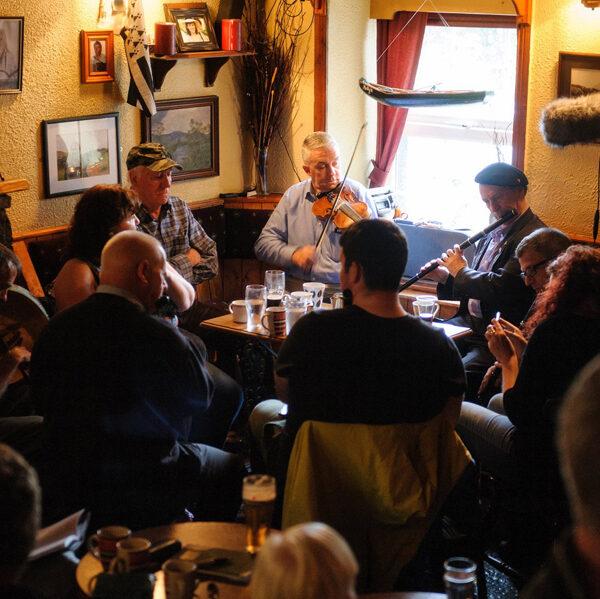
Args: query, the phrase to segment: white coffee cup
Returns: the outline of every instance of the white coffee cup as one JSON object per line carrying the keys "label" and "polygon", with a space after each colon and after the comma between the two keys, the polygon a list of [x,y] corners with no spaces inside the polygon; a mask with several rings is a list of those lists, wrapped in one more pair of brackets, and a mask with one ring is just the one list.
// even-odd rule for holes
{"label": "white coffee cup", "polygon": [[164,563],[162,568],[164,576],[164,580],[165,594],[167,599],[192,599],[197,581],[197,569],[195,563],[186,560],[174,559],[169,559]]}
{"label": "white coffee cup", "polygon": [[238,299],[232,301],[229,305],[229,310],[233,315],[233,320],[235,323],[246,324],[247,320],[246,302],[242,299]]}
{"label": "white coffee cup", "polygon": [[313,309],[317,309],[321,308],[324,296],[325,288],[325,284],[318,282],[304,282],[303,285],[303,291],[311,293],[311,297],[312,301]]}

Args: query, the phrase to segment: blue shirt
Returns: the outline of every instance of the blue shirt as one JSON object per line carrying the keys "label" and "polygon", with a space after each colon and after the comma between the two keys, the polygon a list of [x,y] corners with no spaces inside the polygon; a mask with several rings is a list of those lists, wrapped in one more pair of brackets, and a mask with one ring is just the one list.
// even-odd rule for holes
{"label": "blue shirt", "polygon": [[[325,224],[312,213],[312,207],[316,199],[310,178],[309,179],[292,186],[285,193],[266,224],[255,244],[254,249],[258,259],[286,270],[288,274],[300,280],[339,284],[340,256],[339,240],[341,233],[332,222],[328,227],[318,254],[317,261],[309,272],[292,263],[292,255],[299,248],[316,244]],[[368,196],[367,191],[361,184],[347,179],[345,184],[350,186],[360,200],[366,202],[371,212],[371,218],[377,218],[376,209]]]}

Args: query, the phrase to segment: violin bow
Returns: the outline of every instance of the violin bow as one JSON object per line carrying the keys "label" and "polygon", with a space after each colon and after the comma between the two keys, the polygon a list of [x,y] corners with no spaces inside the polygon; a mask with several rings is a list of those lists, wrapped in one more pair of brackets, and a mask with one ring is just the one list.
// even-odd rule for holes
{"label": "violin bow", "polygon": [[322,242],[327,229],[335,214],[335,210],[340,199],[342,191],[357,150],[361,140],[363,133],[367,126],[367,122],[364,122],[359,132],[354,148],[353,152],[343,179],[341,183],[336,197],[332,204],[331,211],[325,223],[315,247],[315,254],[319,251]]}

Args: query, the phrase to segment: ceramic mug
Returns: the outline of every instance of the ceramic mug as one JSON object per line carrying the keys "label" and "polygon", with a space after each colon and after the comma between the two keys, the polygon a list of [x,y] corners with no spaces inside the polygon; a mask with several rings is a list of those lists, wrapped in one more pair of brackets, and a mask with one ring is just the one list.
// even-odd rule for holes
{"label": "ceramic mug", "polygon": [[164,576],[164,580],[165,594],[167,599],[192,599],[197,581],[197,572],[196,565],[191,561],[176,559],[169,559],[164,563],[162,568]]}
{"label": "ceramic mug", "polygon": [[131,530],[123,526],[106,526],[97,530],[96,534],[89,537],[87,544],[89,552],[101,562],[104,570],[108,569],[110,563],[115,557],[117,553],[117,544],[118,542],[131,536]]}
{"label": "ceramic mug", "polygon": [[229,310],[233,315],[233,321],[236,323],[244,324],[247,322],[247,318],[246,305],[245,300],[238,299],[232,301],[229,305]]}
{"label": "ceramic mug", "polygon": [[284,336],[286,332],[286,308],[281,306],[275,306],[273,307],[268,307],[262,318],[262,326],[268,330],[271,335],[276,336]]}
{"label": "ceramic mug", "polygon": [[110,568],[111,572],[129,572],[145,567],[150,561],[150,554],[151,542],[147,539],[140,537],[131,537],[117,542],[117,554],[115,558],[111,563]]}
{"label": "ceramic mug", "polygon": [[324,296],[325,290],[325,284],[317,282],[304,282],[303,285],[303,290],[306,292],[311,293],[311,297],[313,309],[317,309],[321,308]]}

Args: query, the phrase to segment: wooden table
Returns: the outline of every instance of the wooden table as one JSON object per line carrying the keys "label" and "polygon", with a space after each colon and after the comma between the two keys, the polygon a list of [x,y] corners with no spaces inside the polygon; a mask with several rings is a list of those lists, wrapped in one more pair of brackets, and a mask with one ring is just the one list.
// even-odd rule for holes
{"label": "wooden table", "polygon": [[[225,315],[205,320],[200,323],[200,327],[225,333],[234,334],[242,337],[265,341],[271,343],[275,349],[281,345],[286,337],[281,337],[271,336],[267,330],[261,327],[254,331],[248,331],[245,323],[234,323],[232,314]],[[472,333],[471,329],[464,327],[459,327],[443,322],[438,323],[433,323],[435,327],[443,329],[449,338],[457,338]]]}
{"label": "wooden table", "polygon": [[[178,539],[184,547],[191,544],[207,549],[218,548],[241,551],[245,551],[246,537],[246,526],[241,524],[214,522],[187,522],[136,531],[133,536],[147,538],[153,543],[170,538]],[[194,595],[194,599],[208,599],[211,589],[210,585],[217,586],[219,599],[241,599],[246,597],[246,587],[227,584],[220,582],[202,582],[198,586]],[[89,588],[91,579],[103,571],[99,561],[88,552],[81,560],[76,571],[77,586],[88,596],[92,595]],[[165,594],[162,570],[156,573],[156,581],[153,599],[165,599]]]}

